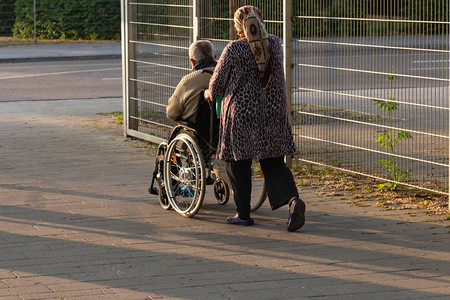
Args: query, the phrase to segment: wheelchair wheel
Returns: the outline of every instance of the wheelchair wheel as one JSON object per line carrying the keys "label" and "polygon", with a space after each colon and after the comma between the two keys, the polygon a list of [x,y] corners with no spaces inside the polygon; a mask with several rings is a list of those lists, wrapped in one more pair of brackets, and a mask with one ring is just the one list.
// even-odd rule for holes
{"label": "wheelchair wheel", "polygon": [[171,208],[170,202],[168,200],[167,194],[165,190],[165,186],[163,178],[163,177],[164,155],[167,149],[167,144],[165,143],[161,143],[158,148],[157,156],[155,160],[156,170],[156,180],[159,186],[159,202],[162,208],[166,210],[170,210]]}
{"label": "wheelchair wheel", "polygon": [[253,160],[252,165],[252,189],[251,204],[250,211],[253,212],[260,208],[262,204],[263,204],[267,197],[267,191],[264,177],[262,173],[261,167],[258,160]]}
{"label": "wheelchair wheel", "polygon": [[183,133],[178,135],[169,143],[164,159],[164,166],[163,171],[164,185],[168,200],[173,209],[185,217],[193,217],[199,210],[202,204],[205,192],[205,183],[206,179],[205,168],[203,158],[199,147],[192,137]]}
{"label": "wheelchair wheel", "polygon": [[230,190],[229,186],[225,180],[221,178],[218,178],[214,183],[214,194],[216,199],[220,205],[225,205],[229,200],[230,194]]}
{"label": "wheelchair wheel", "polygon": [[159,197],[159,201],[162,208],[166,210],[170,210],[171,209],[171,205],[168,199],[168,197],[164,187],[164,184],[162,184],[161,186],[160,184]]}

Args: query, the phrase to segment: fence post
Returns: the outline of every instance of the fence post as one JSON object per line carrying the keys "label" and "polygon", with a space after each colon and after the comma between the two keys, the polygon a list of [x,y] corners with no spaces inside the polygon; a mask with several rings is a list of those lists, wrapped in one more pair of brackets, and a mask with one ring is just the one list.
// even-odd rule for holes
{"label": "fence post", "polygon": [[36,17],[36,0],[33,0],[33,5],[34,21],[34,44],[37,44],[37,34]]}
{"label": "fence post", "polygon": [[[284,45],[283,49],[284,53],[283,54],[285,74],[286,88],[287,93],[288,109],[289,120],[291,121],[292,105],[292,0],[283,0],[283,45]],[[288,167],[292,168],[292,157],[289,155],[286,159],[286,163]]]}
{"label": "fence post", "polygon": [[190,21],[190,25],[192,28],[192,34],[190,37],[190,41],[189,45],[198,40],[199,36],[199,20],[198,5],[198,1],[196,0],[191,0],[192,10]]}
{"label": "fence post", "polygon": [[130,20],[134,21],[137,16],[137,10],[136,5],[130,5],[129,7],[127,2],[127,41],[126,39],[127,47],[127,60],[126,62],[128,70],[128,95],[126,100],[128,104],[127,117],[127,128],[133,130],[138,130],[138,123],[137,119],[130,117],[138,117],[138,108],[137,101],[134,100],[130,101],[131,98],[135,99],[138,97],[137,92],[137,82],[134,80],[130,80],[130,78],[137,79],[137,70],[135,60],[137,59],[136,55],[137,51],[136,49],[137,33],[137,24],[128,25]]}
{"label": "fence post", "polygon": [[123,111],[123,133],[125,137],[127,136],[128,116],[128,83],[129,79],[128,74],[128,63],[127,65],[128,57],[128,21],[127,0],[121,0],[121,33],[122,67],[122,77]]}

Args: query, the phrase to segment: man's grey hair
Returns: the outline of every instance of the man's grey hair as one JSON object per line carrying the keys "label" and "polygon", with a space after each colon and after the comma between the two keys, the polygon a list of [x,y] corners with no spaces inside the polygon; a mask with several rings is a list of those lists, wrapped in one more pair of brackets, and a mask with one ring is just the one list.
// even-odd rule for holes
{"label": "man's grey hair", "polygon": [[189,58],[194,60],[197,64],[209,59],[214,59],[214,48],[213,44],[209,41],[205,40],[198,40],[190,45],[189,50]]}

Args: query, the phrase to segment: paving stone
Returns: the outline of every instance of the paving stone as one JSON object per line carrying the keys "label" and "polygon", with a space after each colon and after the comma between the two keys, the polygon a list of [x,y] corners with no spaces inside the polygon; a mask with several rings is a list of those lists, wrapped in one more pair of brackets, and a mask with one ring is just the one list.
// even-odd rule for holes
{"label": "paving stone", "polygon": [[444,298],[450,294],[450,261],[449,221],[422,222],[427,218],[416,218],[373,208],[360,208],[336,199],[329,200],[317,195],[314,190],[301,189],[300,193],[307,203],[307,223],[299,232],[291,233],[285,230],[287,208],[271,211],[267,203],[253,214],[256,224],[250,228],[225,224],[226,217],[235,211],[232,201],[225,206],[218,205],[209,186],[200,212],[193,218],[185,218],[172,211],[162,210],[156,197],[147,193],[153,168],[154,152],[141,141],[133,141],[124,138],[122,129],[104,117],[96,115],[99,101],[103,101],[102,109],[109,110],[105,100],[77,100],[78,114],[71,113],[74,103],[65,101],[0,103],[0,244],[0,299],[187,299],[307,299],[311,298],[342,299],[393,299]]}

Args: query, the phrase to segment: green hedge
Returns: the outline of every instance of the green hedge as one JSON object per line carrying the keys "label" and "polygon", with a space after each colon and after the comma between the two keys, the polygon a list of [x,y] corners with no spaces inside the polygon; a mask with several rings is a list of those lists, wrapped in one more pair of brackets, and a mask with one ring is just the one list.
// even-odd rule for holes
{"label": "green hedge", "polygon": [[[120,0],[36,0],[37,10],[37,37],[41,39],[120,39]],[[293,16],[313,16],[378,19],[421,20],[448,22],[448,0],[397,0],[393,6],[392,0],[325,0],[321,1],[301,0],[294,0],[293,5]],[[446,24],[429,24],[425,25],[411,22],[387,22],[326,19],[294,18],[293,34],[295,38],[304,37],[370,36],[397,34],[438,34],[446,30]],[[18,38],[33,38],[34,34],[33,9],[33,0],[1,0],[0,7],[0,35],[13,35]],[[152,21],[186,26],[190,23],[184,18],[174,18],[174,16],[187,16],[184,8],[151,6],[138,8],[138,20],[144,22]],[[263,1],[259,0],[248,0],[247,3],[259,6],[265,18],[281,20],[281,14],[282,0]],[[164,34],[169,35],[186,36],[186,30],[169,28],[165,29],[141,25],[138,29],[143,38],[152,38],[159,34],[160,38],[164,38]],[[228,0],[212,0],[212,9],[213,17],[220,18],[229,18]],[[230,22],[226,21],[215,22],[212,30],[213,38],[228,39]],[[272,23],[267,25],[270,32],[278,33],[282,25]],[[175,4],[179,1],[167,1]]]}
{"label": "green hedge", "polygon": [[8,36],[12,35],[12,29],[14,25],[15,20],[14,9],[14,4],[15,0],[1,0],[0,3],[0,35],[4,35]]}
{"label": "green hedge", "polygon": [[[120,4],[120,0],[45,0],[41,1],[36,1],[36,26],[37,38],[42,39],[120,39],[120,25],[121,19]],[[13,30],[14,37],[21,38],[32,38],[34,34],[33,0],[16,0],[15,5],[15,12],[16,18]]]}

